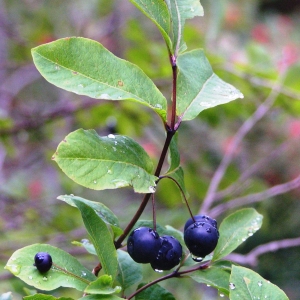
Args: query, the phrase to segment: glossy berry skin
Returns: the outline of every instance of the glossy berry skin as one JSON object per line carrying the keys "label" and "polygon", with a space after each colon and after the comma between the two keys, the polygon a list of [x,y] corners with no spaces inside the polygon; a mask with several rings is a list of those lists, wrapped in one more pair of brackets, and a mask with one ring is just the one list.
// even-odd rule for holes
{"label": "glossy berry skin", "polygon": [[128,238],[127,245],[127,250],[132,259],[136,262],[141,263],[149,263],[153,261],[156,257],[160,247],[160,241],[158,233],[151,228],[145,227],[139,227],[133,231]]}
{"label": "glossy berry skin", "polygon": [[184,235],[184,240],[188,249],[189,249],[192,255],[199,258],[203,258],[214,250],[218,242],[219,234],[218,229],[209,223],[203,222],[196,222],[191,225],[185,230]]}
{"label": "glossy berry skin", "polygon": [[50,269],[52,265],[52,258],[49,253],[45,252],[40,252],[36,254],[34,258],[35,263],[34,264],[38,270],[39,272],[44,273],[50,270]]}
{"label": "glossy berry skin", "polygon": [[158,271],[169,270],[178,265],[181,259],[182,255],[182,247],[178,240],[176,239],[172,236],[164,236],[160,237],[160,243],[161,243],[159,251],[158,251],[156,259],[152,262],[151,261],[151,266],[153,269]]}
{"label": "glossy berry skin", "polygon": [[[198,222],[203,222],[211,224],[213,227],[217,228],[217,222],[216,220],[209,217],[210,216],[202,215],[197,215],[195,216],[194,217],[195,221]],[[190,218],[186,223],[184,227],[184,231],[191,225],[194,223],[194,222],[192,218]]]}

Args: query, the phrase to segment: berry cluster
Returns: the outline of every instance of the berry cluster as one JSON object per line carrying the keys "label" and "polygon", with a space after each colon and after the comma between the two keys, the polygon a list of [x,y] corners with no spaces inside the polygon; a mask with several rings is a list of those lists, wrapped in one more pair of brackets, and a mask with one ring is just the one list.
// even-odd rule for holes
{"label": "berry cluster", "polygon": [[[179,264],[182,256],[182,247],[178,240],[171,236],[167,236],[167,235],[160,237],[156,231],[148,227],[140,227],[131,232],[128,238],[127,247],[128,252],[134,261],[141,263],[150,263],[152,268],[155,270],[169,270]],[[184,240],[195,261],[201,261],[203,258],[214,250],[218,242],[219,234],[216,220],[204,215],[197,215],[186,222],[184,229]]]}
{"label": "berry cluster", "polygon": [[133,260],[139,263],[150,263],[152,268],[157,271],[164,270],[169,270],[178,265],[181,259],[182,255],[182,247],[178,240],[171,236],[167,235],[160,237],[156,231],[151,228],[147,227],[139,227],[132,232],[128,238],[127,249],[129,254]]}

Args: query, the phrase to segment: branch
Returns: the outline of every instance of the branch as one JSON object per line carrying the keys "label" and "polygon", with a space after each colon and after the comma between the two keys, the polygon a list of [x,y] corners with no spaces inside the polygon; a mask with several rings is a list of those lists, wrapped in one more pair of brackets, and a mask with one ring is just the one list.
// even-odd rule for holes
{"label": "branch", "polygon": [[210,216],[215,217],[227,210],[248,204],[251,204],[257,202],[282,194],[286,193],[292,190],[300,187],[300,175],[294,179],[290,181],[283,184],[279,184],[268,189],[262,192],[248,195],[246,196],[240,197],[225,203],[219,205],[215,207],[210,211]]}
{"label": "branch", "polygon": [[273,104],[279,94],[278,90],[281,85],[283,78],[282,75],[279,79],[277,84],[275,84],[269,95],[266,99],[257,109],[251,117],[246,120],[240,128],[235,135],[231,144],[230,145],[228,150],[224,156],[219,166],[215,172],[209,186],[207,194],[203,202],[200,213],[207,213],[214,201],[215,194],[224,175],[226,171],[234,156],[235,149],[236,149],[246,135],[254,126],[269,110]]}
{"label": "branch", "polygon": [[299,247],[300,245],[300,236],[299,238],[295,238],[287,239],[276,241],[271,242],[261,245],[258,246],[248,253],[249,254],[244,255],[236,253],[232,253],[226,257],[226,258],[243,265],[249,265],[253,267],[257,265],[258,261],[258,257],[266,253],[278,251],[278,250],[293,247]]}

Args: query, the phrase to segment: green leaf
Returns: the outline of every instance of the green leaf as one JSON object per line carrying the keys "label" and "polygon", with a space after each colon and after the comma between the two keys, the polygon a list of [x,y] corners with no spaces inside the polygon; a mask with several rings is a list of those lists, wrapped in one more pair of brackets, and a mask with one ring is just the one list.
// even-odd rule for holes
{"label": "green leaf", "polygon": [[218,289],[219,292],[225,295],[229,296],[229,286],[230,268],[225,267],[221,264],[216,263],[210,266],[206,269],[193,272],[188,276],[190,277],[197,282],[206,284]]}
{"label": "green leaf", "polygon": [[85,290],[85,293],[90,294],[105,294],[103,295],[118,293],[122,291],[121,287],[117,286],[113,288],[112,285],[113,285],[113,281],[111,276],[107,275],[103,275],[100,277],[95,281],[91,283],[90,284]]}
{"label": "green leaf", "polygon": [[[58,298],[55,297],[50,295],[40,294],[34,294],[36,295],[26,296],[22,299],[27,300],[73,300],[73,298],[60,297]],[[1,300],[1,297],[0,299]]]}
{"label": "green leaf", "polygon": [[0,295],[0,300],[13,300],[12,295],[12,293],[11,292],[7,292]]}
{"label": "green leaf", "polygon": [[173,47],[173,53],[177,56],[179,52],[185,51],[186,46],[183,40],[183,36],[184,26],[187,19],[191,19],[197,16],[203,16],[204,12],[199,0],[165,0],[168,6],[171,16],[171,27]]}
{"label": "green leaf", "polygon": [[88,295],[90,296],[86,296],[79,299],[77,300],[124,300],[124,298],[121,298],[115,295]]}
{"label": "green leaf", "polygon": [[177,115],[184,121],[194,119],[200,112],[206,109],[230,102],[238,98],[243,98],[243,94],[238,90],[236,88],[220,79],[214,72],[202,49],[197,49],[183,54],[178,57],[177,62],[179,71],[177,80],[178,84],[177,95]]}
{"label": "green leaf", "polygon": [[58,197],[56,198],[60,200],[61,200],[74,207],[77,207],[74,202],[73,200],[77,200],[82,202],[94,209],[94,210],[98,215],[105,223],[110,225],[114,233],[115,238],[116,237],[122,234],[123,230],[119,227],[119,223],[118,219],[114,213],[107,207],[103,204],[98,202],[92,201],[79,197],[72,195],[62,195]]}
{"label": "green leaf", "polygon": [[84,247],[87,251],[89,253],[97,256],[97,253],[93,244],[87,239],[83,239],[81,242],[75,241],[72,242],[73,245]]}
{"label": "green leaf", "polygon": [[150,174],[152,172],[153,166],[151,159],[142,147],[129,137],[110,135],[106,137],[101,137],[93,130],[87,130],[79,129],[69,134],[59,145],[53,157],[65,174],[77,183],[86,187],[97,190],[110,189],[114,189],[127,186],[132,186],[135,191],[141,193],[146,193],[153,192],[156,184],[157,177]]}
{"label": "green leaf", "polygon": [[117,57],[110,52],[99,43],[89,39],[78,37],[71,37],[62,39],[33,48],[32,51],[33,60],[39,72],[51,83],[59,87],[68,91],[98,99],[115,100],[131,100],[147,106],[153,109],[159,114],[164,122],[166,119],[166,110],[167,102],[165,98],[150,79],[145,74],[140,68],[133,64]]}
{"label": "green leaf", "polygon": [[172,50],[172,42],[169,36],[170,28],[170,21],[171,23],[168,7],[165,2],[164,0],[159,0],[155,1],[149,0],[130,0],[131,4],[132,3],[149,18],[154,22],[160,31],[170,51]]}
{"label": "green leaf", "polygon": [[[139,293],[135,296],[135,300],[175,300],[175,297],[168,291],[159,285],[157,284],[155,284],[153,285]],[[138,287],[138,289],[145,285],[146,284],[140,284]]]}
{"label": "green leaf", "polygon": [[75,204],[81,212],[82,218],[86,228],[91,238],[92,243],[93,243],[99,259],[105,274],[111,275],[114,281],[116,276],[118,265],[117,257],[117,253],[110,233],[105,222],[98,216],[94,209],[79,200],[73,200]]}
{"label": "green leaf", "polygon": [[230,300],[251,299],[257,299],[280,300],[288,300],[288,298],[284,292],[280,288],[261,277],[260,275],[253,271],[249,269],[242,267],[237,266],[233,266],[230,278]]}
{"label": "green leaf", "polygon": [[219,228],[220,237],[216,249],[214,250],[213,261],[218,260],[225,256],[229,254],[234,250],[247,239],[253,235],[257,230],[259,230],[262,224],[262,220],[263,216],[258,213],[255,209],[251,208],[246,208],[237,211],[225,218],[221,224]]}
{"label": "green leaf", "polygon": [[125,290],[136,283],[137,283],[141,281],[143,277],[142,272],[142,268],[141,264],[135,263],[127,252],[121,250],[117,250],[119,266],[118,270],[118,274],[116,279],[122,287],[124,291]]}
{"label": "green leaf", "polygon": [[[188,194],[185,186],[184,177],[184,172],[181,166],[180,165],[180,155],[177,144],[177,133],[172,140],[170,144],[170,148],[169,159],[170,166],[169,169],[165,175],[170,177],[174,179],[178,184],[181,188],[186,198],[188,198]],[[181,195],[183,200],[185,200],[184,199],[183,195]]]}
{"label": "green leaf", "polygon": [[[6,264],[5,268],[29,285],[33,286],[38,289],[48,291],[56,289],[59,287],[67,287],[74,288],[83,292],[90,282],[95,280],[96,276],[80,264],[77,259],[59,248],[44,244],[34,244],[20,249],[13,253],[13,254]],[[34,265],[34,255],[39,252],[47,252],[51,255],[53,262],[52,268],[47,273],[40,273]]]}

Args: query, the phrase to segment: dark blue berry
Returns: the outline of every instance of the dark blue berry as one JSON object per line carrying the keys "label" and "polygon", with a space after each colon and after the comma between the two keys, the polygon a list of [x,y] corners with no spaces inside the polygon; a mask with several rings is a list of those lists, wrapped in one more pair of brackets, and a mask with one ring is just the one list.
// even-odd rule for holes
{"label": "dark blue berry", "polygon": [[160,271],[165,270],[169,270],[178,265],[181,259],[182,255],[182,247],[178,240],[176,239],[172,236],[162,236],[161,238],[160,236],[160,241],[161,245],[156,258],[152,263],[151,261],[151,265],[154,270]]}
{"label": "dark blue berry", "polygon": [[40,252],[35,255],[34,260],[35,261],[34,265],[41,273],[45,273],[45,272],[49,271],[52,265],[52,258],[49,253],[45,252]]}
{"label": "dark blue berry", "polygon": [[[216,228],[217,228],[217,222],[216,220],[209,217],[210,216],[202,215],[196,215],[195,217],[194,215],[195,222],[201,222],[205,222],[210,224]],[[191,225],[194,223],[193,219],[191,217],[186,223],[184,229],[184,231]]]}
{"label": "dark blue berry", "polygon": [[204,257],[213,251],[218,243],[219,233],[216,227],[215,227],[209,223],[205,222],[197,222],[190,225],[184,232],[184,240],[188,249],[189,249],[192,255],[198,258],[197,261]]}
{"label": "dark blue berry", "polygon": [[133,260],[139,263],[149,263],[153,261],[156,257],[160,247],[160,242],[158,233],[152,229],[147,227],[141,227],[136,229],[129,235],[127,243],[127,250],[129,254]]}

